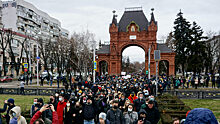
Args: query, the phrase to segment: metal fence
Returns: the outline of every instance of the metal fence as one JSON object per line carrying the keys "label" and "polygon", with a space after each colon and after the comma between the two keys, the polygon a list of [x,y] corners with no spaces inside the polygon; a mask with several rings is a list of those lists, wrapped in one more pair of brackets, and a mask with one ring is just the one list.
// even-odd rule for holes
{"label": "metal fence", "polygon": [[[216,91],[205,91],[189,90],[169,90],[171,91],[166,91],[163,93],[168,93],[178,97],[178,98],[183,99],[220,99],[220,90]],[[55,89],[49,88],[45,89],[39,88],[25,88],[24,90],[24,94],[27,95],[35,95],[48,96],[54,94],[61,89]],[[5,94],[18,95],[22,95],[20,91],[20,88],[0,88],[0,94]]]}
{"label": "metal fence", "polygon": [[169,91],[166,91],[166,93],[169,93],[176,96],[181,99],[220,99],[220,92],[219,90],[215,91],[206,91],[190,90],[173,90]]}
{"label": "metal fence", "polygon": [[[50,88],[46,89],[38,89],[38,88],[36,89],[32,88],[34,89],[29,88],[25,88],[24,90],[24,94],[27,95],[35,95],[48,96],[54,94],[58,91],[61,89],[48,89]],[[20,91],[20,88],[0,88],[0,94],[5,94],[18,95],[22,95]]]}

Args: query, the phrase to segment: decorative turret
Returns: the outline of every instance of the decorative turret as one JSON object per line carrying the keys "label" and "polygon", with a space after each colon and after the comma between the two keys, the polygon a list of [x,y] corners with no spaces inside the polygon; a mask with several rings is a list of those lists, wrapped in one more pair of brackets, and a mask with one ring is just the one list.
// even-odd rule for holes
{"label": "decorative turret", "polygon": [[117,15],[115,14],[116,12],[117,11],[113,10],[113,15],[112,24],[115,24],[117,27],[117,18],[116,20]]}
{"label": "decorative turret", "polygon": [[110,34],[112,32],[118,32],[118,27],[117,18],[116,20],[117,16],[115,13],[117,12],[114,10],[113,11],[113,15],[112,24],[111,22],[109,30]]}
{"label": "decorative turret", "polygon": [[154,8],[152,8],[151,11],[152,11],[151,16],[150,25],[153,21],[157,26],[157,22],[155,20],[153,10],[154,12]]}
{"label": "decorative turret", "polygon": [[151,11],[152,11],[151,15],[151,19],[149,23],[148,31],[157,31],[157,21],[155,21],[154,12],[153,14],[154,8],[152,8]]}

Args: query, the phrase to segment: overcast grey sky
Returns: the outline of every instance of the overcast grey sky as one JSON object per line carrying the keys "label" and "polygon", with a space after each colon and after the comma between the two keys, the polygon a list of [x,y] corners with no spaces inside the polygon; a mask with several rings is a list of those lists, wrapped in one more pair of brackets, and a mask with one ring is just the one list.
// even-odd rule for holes
{"label": "overcast grey sky", "polygon": [[[192,23],[194,21],[203,28],[205,32],[212,30],[217,32],[220,31],[220,0],[25,0],[33,4],[38,8],[46,12],[51,16],[61,21],[62,26],[70,31],[70,35],[73,31],[78,32],[88,30],[95,34],[95,40],[109,41],[109,25],[112,19],[112,11],[116,9],[116,13],[118,16],[118,22],[121,17],[126,7],[137,7],[141,6],[148,20],[150,19],[151,8],[154,8],[155,19],[158,21],[158,34],[157,36],[158,40],[162,39],[162,36],[166,36],[169,32],[173,30],[173,23],[180,8],[184,14],[185,18]],[[129,50],[127,50],[129,55]]]}

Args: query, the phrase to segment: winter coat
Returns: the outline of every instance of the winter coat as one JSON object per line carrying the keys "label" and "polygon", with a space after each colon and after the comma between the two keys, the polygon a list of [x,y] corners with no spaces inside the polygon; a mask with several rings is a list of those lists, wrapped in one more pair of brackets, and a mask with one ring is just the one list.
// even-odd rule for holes
{"label": "winter coat", "polygon": [[[11,109],[9,113],[10,119],[10,120],[15,121],[13,120],[17,119],[17,124],[27,124],[26,119],[22,116],[21,115],[21,108],[17,106],[15,106],[15,107]],[[13,117],[12,115],[12,111],[16,113],[16,117]]]}
{"label": "winter coat", "polygon": [[66,106],[66,102],[63,102],[59,101],[57,107],[57,112],[58,116],[59,124],[63,124],[63,111]]}
{"label": "winter coat", "polygon": [[[138,121],[139,120],[141,120],[140,115],[140,113],[145,113],[147,115],[146,111],[143,109],[141,109],[138,115],[138,118],[139,119],[137,120],[132,124],[138,124]],[[151,124],[151,122],[150,122],[146,119],[145,118],[143,124]]]}
{"label": "winter coat", "polygon": [[106,119],[107,118],[110,122],[110,124],[123,124],[123,115],[120,109],[118,109],[115,111],[112,109],[111,109],[109,110],[108,110]]}
{"label": "winter coat", "polygon": [[15,107],[15,105],[11,105],[13,106],[9,106],[7,110],[6,117],[6,123],[8,124],[10,120],[10,118],[9,113],[11,109]]}
{"label": "winter coat", "polygon": [[83,124],[83,118],[82,107],[77,107],[79,108],[74,107],[73,112],[74,115],[75,113],[75,117],[73,117],[74,124]]}
{"label": "winter coat", "polygon": [[131,101],[130,102],[134,104],[134,100],[138,99],[138,97],[136,96],[132,97],[131,95],[127,98]]}
{"label": "winter coat", "polygon": [[[41,118],[39,117],[43,114],[39,111],[38,110],[32,118],[30,122],[30,124],[32,124],[39,118]],[[58,121],[58,116],[56,111],[55,110],[52,114],[53,119],[52,120],[52,124],[59,124]]]}
{"label": "winter coat", "polygon": [[160,114],[158,109],[154,106],[152,106],[154,107],[150,109],[148,106],[145,110],[147,114],[146,119],[152,123],[150,124],[157,124],[160,119]]}
{"label": "winter coat", "polygon": [[96,113],[96,108],[95,104],[89,104],[91,105],[85,104],[84,103],[83,110],[83,116],[84,120],[90,120],[95,119]]}
{"label": "winter coat", "polygon": [[184,124],[218,124],[218,122],[215,117],[211,110],[204,108],[196,108],[192,110],[188,113],[188,115],[187,116]]}
{"label": "winter coat", "polygon": [[63,113],[64,117],[64,124],[72,124],[73,118],[73,109],[71,106],[68,111],[67,105],[64,109],[64,115]]}
{"label": "winter coat", "polygon": [[124,115],[124,124],[132,124],[136,121],[138,120],[138,113],[133,111],[131,112],[125,112]]}
{"label": "winter coat", "polygon": [[134,100],[134,106],[136,111],[139,112],[141,108],[141,106],[145,103],[145,99],[143,97],[142,99],[138,98],[139,99]]}

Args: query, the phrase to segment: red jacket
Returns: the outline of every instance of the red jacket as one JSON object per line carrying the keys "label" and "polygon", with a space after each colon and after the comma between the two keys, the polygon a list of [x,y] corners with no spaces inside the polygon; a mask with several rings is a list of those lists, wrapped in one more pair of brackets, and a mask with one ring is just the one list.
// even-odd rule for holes
{"label": "red jacket", "polygon": [[131,94],[128,98],[133,105],[135,103],[133,101],[139,98],[136,96],[132,97]]}
{"label": "red jacket", "polygon": [[66,102],[60,102],[59,100],[57,107],[57,112],[58,116],[59,124],[63,124],[63,111],[66,106]]}
{"label": "red jacket", "polygon": [[[59,124],[58,121],[58,116],[56,111],[55,110],[52,114],[52,124]],[[42,113],[39,111],[36,112],[38,113],[35,113],[30,122],[30,124],[32,124],[40,117]]]}

